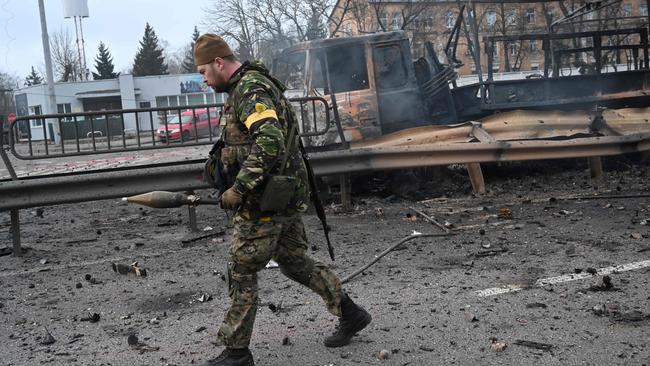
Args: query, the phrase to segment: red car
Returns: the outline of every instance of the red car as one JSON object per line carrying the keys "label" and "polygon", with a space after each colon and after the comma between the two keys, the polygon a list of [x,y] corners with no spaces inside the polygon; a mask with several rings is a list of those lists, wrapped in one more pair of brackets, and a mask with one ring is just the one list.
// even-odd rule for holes
{"label": "red car", "polygon": [[207,109],[202,109],[190,110],[182,112],[180,116],[176,115],[168,117],[166,126],[164,120],[160,122],[161,126],[158,129],[156,134],[158,141],[177,140],[187,141],[192,140],[198,137],[210,136],[211,132],[213,138],[218,138],[221,132],[220,121],[220,113],[214,108],[210,108],[209,113]]}

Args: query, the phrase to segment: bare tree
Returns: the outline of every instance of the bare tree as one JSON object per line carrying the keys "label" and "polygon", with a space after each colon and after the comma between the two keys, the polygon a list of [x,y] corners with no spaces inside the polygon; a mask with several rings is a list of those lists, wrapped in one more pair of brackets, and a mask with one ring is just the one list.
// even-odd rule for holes
{"label": "bare tree", "polygon": [[397,13],[391,14],[394,16],[389,19],[387,12],[387,6],[396,2],[392,1],[384,1],[379,0],[371,2],[371,7],[375,14],[379,27],[382,31],[395,30],[405,30],[424,12],[432,7],[434,0],[406,0],[400,3],[400,9],[399,18],[396,18]]}
{"label": "bare tree", "polygon": [[260,12],[252,8],[250,0],[224,0],[220,1],[216,1],[209,7],[204,9],[206,17],[203,23],[210,30],[226,38],[231,42],[235,41],[236,52],[241,59],[258,58],[258,44],[259,38],[258,26],[254,23],[255,16],[248,11],[250,10]]}
{"label": "bare tree", "polygon": [[53,33],[50,41],[53,65],[55,74],[58,80],[63,82],[76,81],[81,79],[82,70],[81,69],[77,50],[74,42],[68,30],[63,28],[58,31]]}

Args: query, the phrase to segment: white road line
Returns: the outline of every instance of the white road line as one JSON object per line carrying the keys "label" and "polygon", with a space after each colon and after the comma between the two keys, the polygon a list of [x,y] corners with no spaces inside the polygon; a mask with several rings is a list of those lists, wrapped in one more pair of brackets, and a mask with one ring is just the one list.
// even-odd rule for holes
{"label": "white road line", "polygon": [[[634,270],[650,267],[650,260],[646,260],[644,261],[636,262],[597,269],[597,275],[593,275],[588,273],[570,274],[553,277],[538,279],[532,287],[542,287],[548,285],[556,284],[584,279],[593,277]],[[519,291],[524,289],[527,287],[520,285],[508,285],[504,286],[479,290],[475,292],[477,296],[482,297],[494,296],[501,294]]]}

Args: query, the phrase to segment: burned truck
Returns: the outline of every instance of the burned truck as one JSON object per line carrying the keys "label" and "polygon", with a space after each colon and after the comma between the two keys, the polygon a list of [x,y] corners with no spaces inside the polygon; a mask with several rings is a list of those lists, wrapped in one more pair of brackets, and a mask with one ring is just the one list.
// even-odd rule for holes
{"label": "burned truck", "polygon": [[[401,31],[372,34],[354,37],[325,39],[298,44],[283,50],[274,62],[273,71],[288,85],[290,97],[321,97],[326,101],[333,118],[325,119],[323,115],[303,116],[302,131],[311,150],[334,149],[339,146],[353,146],[357,143],[414,127],[448,125],[480,119],[498,112],[517,110],[594,110],[600,108],[649,107],[650,73],[648,66],[648,34],[646,28],[605,30],[565,34],[525,34],[513,36],[490,36],[484,38],[488,68],[486,79],[467,85],[458,85],[454,64],[443,64],[430,43],[426,44],[425,56],[413,61],[408,37]],[[515,80],[494,80],[492,68],[494,53],[492,48],[499,42],[513,42],[526,40],[542,41],[545,67],[532,77]],[[636,61],[625,71],[601,72],[601,52],[613,50],[631,50]],[[568,54],[591,53],[595,64],[590,73],[580,73],[564,76],[562,62]],[[590,46],[577,49],[554,47],[560,41],[572,38],[587,39]],[[633,35],[639,42],[613,46],[604,45],[610,37]],[[456,48],[448,45],[446,58],[452,60]]]}

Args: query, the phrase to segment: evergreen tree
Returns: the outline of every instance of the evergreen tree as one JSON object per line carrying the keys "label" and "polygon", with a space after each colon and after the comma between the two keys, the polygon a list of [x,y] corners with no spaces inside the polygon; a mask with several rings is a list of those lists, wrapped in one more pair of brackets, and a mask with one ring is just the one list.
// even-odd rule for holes
{"label": "evergreen tree", "polygon": [[43,79],[42,78],[35,70],[33,66],[31,68],[31,72],[25,79],[24,86],[29,86],[38,85],[43,83]]}
{"label": "evergreen tree", "polygon": [[94,80],[111,79],[117,78],[120,74],[113,72],[114,68],[113,59],[108,49],[103,42],[100,42],[98,49],[98,53],[95,59],[95,68],[97,71],[97,73],[93,72],[92,74]]}
{"label": "evergreen tree", "polygon": [[158,39],[152,27],[147,23],[146,23],[144,35],[140,42],[140,46],[134,60],[133,68],[132,72],[134,76],[138,76],[157,75],[168,74],[167,66],[164,59],[163,50],[158,43]]}
{"label": "evergreen tree", "polygon": [[196,65],[194,64],[193,49],[196,42],[200,35],[197,27],[195,25],[194,30],[192,37],[192,41],[190,44],[189,48],[186,52],[181,66],[184,73],[193,73],[197,72]]}

